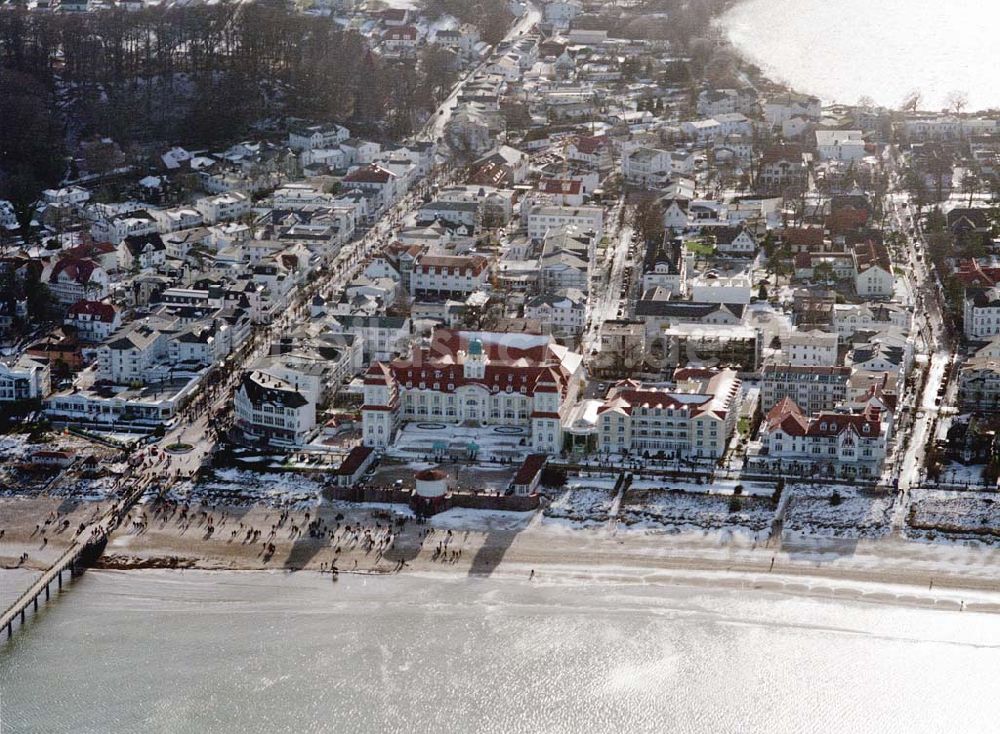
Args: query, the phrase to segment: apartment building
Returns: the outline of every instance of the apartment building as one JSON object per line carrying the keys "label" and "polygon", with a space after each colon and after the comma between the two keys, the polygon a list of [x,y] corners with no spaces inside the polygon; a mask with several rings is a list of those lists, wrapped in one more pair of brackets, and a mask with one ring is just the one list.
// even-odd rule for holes
{"label": "apartment building", "polygon": [[647,385],[631,380],[621,382],[614,386],[598,411],[598,450],[604,453],[691,459],[719,459],[725,452],[736,425],[741,382],[733,370],[718,371],[686,368],[674,372],[675,384],[667,387]]}

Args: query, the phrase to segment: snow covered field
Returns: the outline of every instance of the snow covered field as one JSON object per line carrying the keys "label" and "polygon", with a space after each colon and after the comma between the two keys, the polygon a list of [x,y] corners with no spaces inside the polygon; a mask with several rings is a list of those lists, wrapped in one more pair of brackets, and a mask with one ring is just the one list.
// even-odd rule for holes
{"label": "snow covered field", "polygon": [[583,483],[590,481],[603,482],[599,479],[595,480],[578,479],[570,488],[556,492],[551,503],[544,511],[544,521],[554,520],[580,527],[591,527],[608,523],[610,509],[615,496],[611,488],[615,481],[613,479],[608,486],[579,486]]}
{"label": "snow covered field", "polygon": [[[849,486],[830,487],[797,485],[791,488],[792,493],[786,513],[784,526],[786,531],[798,532],[814,535],[830,535],[840,537],[875,537],[885,534],[890,527],[893,499],[891,495],[875,496],[864,494]],[[835,488],[840,497],[840,503],[835,505],[830,501]]]}
{"label": "snow covered field", "polygon": [[770,501],[753,497],[741,497],[736,501],[740,505],[738,510],[728,496],[712,494],[701,495],[658,490],[630,489],[623,499],[620,514],[620,525],[631,529],[712,530],[732,530],[753,533],[765,533],[769,528],[774,515],[774,509]]}
{"label": "snow covered field", "polygon": [[294,473],[259,473],[234,469],[216,470],[214,478],[204,481],[186,481],[175,484],[166,495],[169,500],[180,502],[234,505],[245,505],[258,504],[282,507],[294,506],[298,507],[316,504],[324,484],[319,479]]}
{"label": "snow covered field", "polygon": [[908,535],[929,540],[941,538],[976,540],[989,543],[1000,541],[1000,496],[992,493],[963,491],[947,491],[922,488],[913,490],[907,523]]}

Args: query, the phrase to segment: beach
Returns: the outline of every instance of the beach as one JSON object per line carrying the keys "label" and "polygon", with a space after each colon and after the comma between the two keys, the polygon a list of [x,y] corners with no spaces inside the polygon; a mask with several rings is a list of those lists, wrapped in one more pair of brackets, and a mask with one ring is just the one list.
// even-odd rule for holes
{"label": "beach", "polygon": [[[780,543],[746,533],[686,529],[671,532],[610,526],[578,527],[538,512],[526,513],[450,510],[420,524],[403,505],[355,505],[325,500],[305,508],[282,509],[266,506],[192,505],[184,518],[179,505],[156,512],[148,505],[139,505],[112,537],[98,567],[109,569],[173,568],[218,571],[268,570],[378,574],[441,574],[472,577],[597,579],[617,583],[660,583],[736,589],[751,588],[790,594],[989,612],[1000,612],[1000,550],[957,543],[910,541],[892,537],[850,539],[785,535]],[[43,549],[34,530],[39,518],[62,507],[73,525],[93,515],[99,503],[69,503],[40,497],[0,499],[5,534],[0,539],[0,566],[41,569],[68,543],[70,532],[57,535]],[[26,551],[30,556],[23,565],[16,562]]]}

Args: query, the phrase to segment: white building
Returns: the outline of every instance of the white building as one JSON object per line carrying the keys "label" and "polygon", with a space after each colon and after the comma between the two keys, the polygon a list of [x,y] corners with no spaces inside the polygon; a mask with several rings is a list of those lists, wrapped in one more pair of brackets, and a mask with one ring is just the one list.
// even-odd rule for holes
{"label": "white building", "polygon": [[534,205],[529,208],[526,218],[529,239],[542,242],[548,230],[566,226],[577,226],[583,231],[593,231],[598,242],[603,236],[603,224],[604,212],[602,207],[596,206],[568,207],[560,206]]}
{"label": "white building", "polygon": [[767,99],[764,104],[764,118],[770,126],[777,126],[789,119],[796,116],[818,121],[822,115],[821,101],[816,97],[788,92]]}
{"label": "white building", "polygon": [[119,269],[124,271],[139,270],[147,270],[165,265],[167,254],[166,246],[159,234],[133,236],[125,238],[118,246],[118,257]]}
{"label": "white building", "polygon": [[196,208],[186,207],[179,207],[171,209],[155,210],[150,212],[156,222],[159,234],[164,234],[189,229],[200,226],[204,221],[201,213]]}
{"label": "white building", "polygon": [[838,334],[816,331],[797,331],[781,338],[781,351],[785,363],[797,366],[838,366]]}
{"label": "white building", "polygon": [[237,219],[250,211],[250,200],[245,194],[235,191],[202,198],[195,202],[195,207],[202,216],[205,224],[214,224],[218,222]]}
{"label": "white building", "polygon": [[102,342],[121,326],[120,313],[112,304],[96,301],[82,300],[70,306],[64,321],[65,324],[74,327],[77,336],[81,341],[95,343]]}
{"label": "white building", "polygon": [[279,447],[301,446],[308,441],[316,426],[316,404],[288,382],[263,370],[252,370],[245,373],[235,395],[235,426],[242,434],[243,440],[254,445],[269,445]]}
{"label": "white building", "polygon": [[575,401],[583,374],[582,356],[556,344],[549,336],[437,330],[433,335],[430,346],[416,350],[411,359],[375,364],[366,375],[364,384],[363,439],[366,446],[385,447],[391,445],[399,424],[411,420],[434,423],[501,425],[530,427],[532,450],[548,453],[559,452],[563,446],[562,421]]}
{"label": "white building", "polygon": [[820,367],[773,364],[764,366],[761,381],[761,409],[767,412],[784,398],[790,398],[808,414],[832,410],[846,401],[848,397],[848,386],[852,370],[848,367]]}
{"label": "white building", "polygon": [[110,295],[110,278],[108,272],[95,261],[87,258],[64,257],[47,264],[43,272],[42,277],[55,301],[64,306],[70,306],[80,300],[103,300]]}
{"label": "white building", "polygon": [[489,282],[489,264],[486,258],[477,255],[469,256],[434,255],[424,254],[417,259],[410,274],[409,291],[411,296],[418,298],[466,297],[473,292],[483,289]]}
{"label": "white building", "polygon": [[810,417],[806,416],[790,397],[777,403],[769,412],[761,428],[761,442],[763,451],[758,460],[772,470],[826,476],[852,477],[857,476],[874,477],[880,474],[886,456],[888,440],[891,432],[891,413],[876,397],[869,400],[856,412],[820,412]]}
{"label": "white building", "polygon": [[353,315],[351,316],[337,316],[330,319],[331,328],[336,331],[352,334],[360,338],[364,363],[367,365],[377,361],[392,361],[408,347],[411,335],[411,320],[402,316],[371,316]]}
{"label": "white building", "polygon": [[635,455],[690,459],[717,459],[723,456],[736,425],[741,382],[734,370],[681,369],[674,373],[676,385],[671,387],[651,386],[628,380],[615,385],[598,411],[598,448],[601,453],[616,454],[629,453]]}
{"label": "white building", "polygon": [[872,242],[867,242],[853,246],[852,251],[856,292],[860,296],[868,298],[888,298],[893,295],[895,279],[893,274],[891,262],[887,248],[883,245]]}
{"label": "white building", "polygon": [[293,128],[289,133],[288,144],[291,149],[300,151],[321,148],[333,148],[350,137],[350,133],[346,127],[336,124],[316,125]]}
{"label": "white building", "polygon": [[553,333],[563,336],[579,335],[584,329],[586,324],[587,300],[583,293],[576,289],[565,289],[561,293],[540,295],[533,298],[525,304],[524,314],[525,318],[537,320],[544,324],[551,325]]}
{"label": "white building", "polygon": [[821,160],[854,161],[864,157],[868,154],[862,131],[858,130],[817,130],[815,134],[818,154]]}
{"label": "white building", "polygon": [[622,152],[622,174],[626,182],[641,186],[651,186],[665,182],[673,172],[672,156],[670,151],[647,147],[637,147]]}
{"label": "white building", "polygon": [[0,403],[41,399],[46,397],[51,392],[50,375],[50,369],[47,361],[34,358],[24,355],[12,364],[0,363]]}
{"label": "white building", "polygon": [[741,273],[729,275],[709,271],[686,280],[689,295],[692,301],[726,304],[749,304],[752,296],[752,280],[748,274]]}
{"label": "white building", "polygon": [[859,331],[881,331],[892,327],[908,332],[911,327],[913,315],[909,310],[897,304],[889,303],[864,303],[860,304],[835,304],[833,308],[832,325],[835,331],[842,337],[847,337]]}
{"label": "white building", "polygon": [[996,288],[988,289],[966,289],[966,295],[964,303],[963,318],[964,333],[967,339],[974,340],[986,340],[1000,334],[1000,291]]}

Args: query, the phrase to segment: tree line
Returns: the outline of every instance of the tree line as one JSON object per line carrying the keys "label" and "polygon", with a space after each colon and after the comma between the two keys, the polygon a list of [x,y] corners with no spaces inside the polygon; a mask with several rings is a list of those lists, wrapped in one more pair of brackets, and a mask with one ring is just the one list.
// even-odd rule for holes
{"label": "tree line", "polygon": [[451,52],[428,45],[415,61],[398,62],[378,56],[360,33],[339,27],[329,18],[297,14],[281,4],[268,1],[238,4],[227,1],[214,5],[201,4],[182,7],[151,7],[133,13],[118,9],[78,14],[49,14],[9,8],[0,14],[0,198],[17,198],[25,191],[54,183],[67,171],[66,155],[78,141],[94,135],[109,136],[124,147],[165,142],[202,147],[229,142],[244,134],[255,121],[286,116],[350,123],[359,133],[396,138],[410,133],[449,89],[456,72]]}

